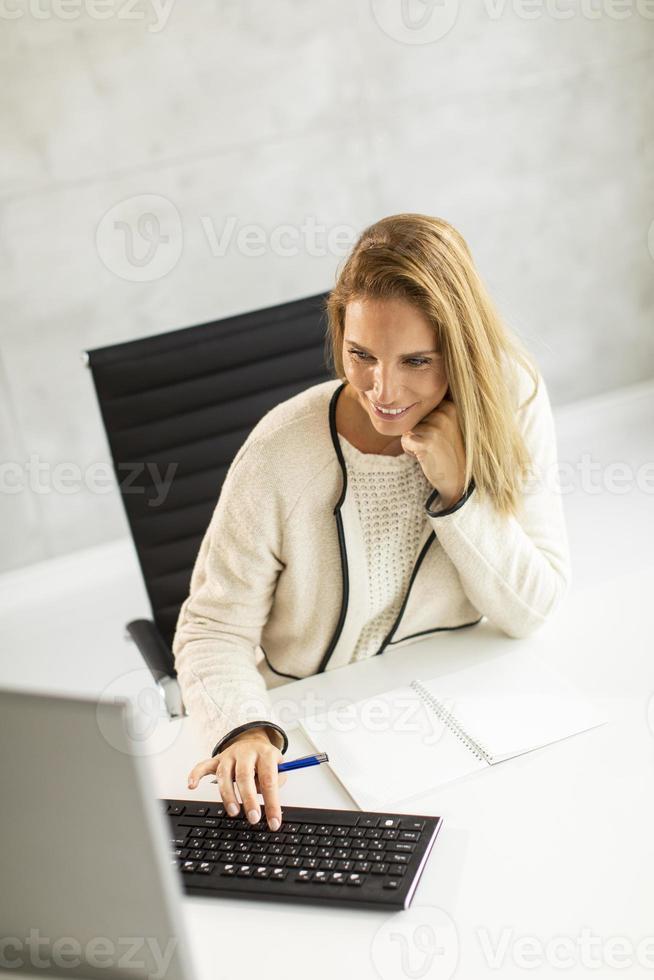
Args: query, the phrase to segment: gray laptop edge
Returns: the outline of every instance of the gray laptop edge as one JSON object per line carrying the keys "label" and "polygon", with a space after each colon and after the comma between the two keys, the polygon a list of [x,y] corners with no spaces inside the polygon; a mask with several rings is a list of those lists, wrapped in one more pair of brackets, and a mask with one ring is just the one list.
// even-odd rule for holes
{"label": "gray laptop edge", "polygon": [[181,911],[182,886],[171,863],[166,818],[154,792],[146,760],[130,752],[129,727],[132,709],[127,701],[113,703],[47,693],[0,690],[0,773],[2,792],[0,807],[0,967],[32,974],[52,973],[72,977],[120,977],[125,980],[196,980]]}

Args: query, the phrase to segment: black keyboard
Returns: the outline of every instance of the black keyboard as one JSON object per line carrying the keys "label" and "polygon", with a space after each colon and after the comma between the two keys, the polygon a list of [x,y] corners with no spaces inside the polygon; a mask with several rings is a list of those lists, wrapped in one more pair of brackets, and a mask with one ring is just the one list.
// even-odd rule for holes
{"label": "black keyboard", "polygon": [[229,817],[221,804],[162,799],[171,826],[172,860],[182,874],[184,891],[193,894],[314,902],[353,907],[408,908],[442,821],[442,817],[284,806],[281,829],[275,833],[268,828],[263,814],[258,824],[250,824],[243,816]]}

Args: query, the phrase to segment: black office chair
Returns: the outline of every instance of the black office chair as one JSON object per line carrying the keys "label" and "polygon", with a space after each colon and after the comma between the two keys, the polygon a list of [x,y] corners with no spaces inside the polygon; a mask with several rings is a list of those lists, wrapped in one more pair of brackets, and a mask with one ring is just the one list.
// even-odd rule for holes
{"label": "black office chair", "polygon": [[122,499],[151,606],[153,619],[137,619],[126,627],[155,678],[171,718],[185,713],[177,682],[171,645],[180,608],[188,594],[193,565],[231,462],[253,427],[270,408],[312,385],[333,377],[326,359],[326,293],[171,332],[83,352],[81,357],[91,370]]}

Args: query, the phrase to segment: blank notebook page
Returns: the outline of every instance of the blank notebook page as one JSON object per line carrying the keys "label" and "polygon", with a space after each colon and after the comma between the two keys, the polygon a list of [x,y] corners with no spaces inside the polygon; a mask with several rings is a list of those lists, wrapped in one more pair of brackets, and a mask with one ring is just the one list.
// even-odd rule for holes
{"label": "blank notebook page", "polygon": [[493,763],[505,760],[596,726],[606,721],[604,715],[555,671],[539,659],[524,653],[510,653],[421,684],[438,699],[445,702],[463,728],[488,754]]}
{"label": "blank notebook page", "polygon": [[328,752],[330,768],[361,809],[382,810],[391,802],[403,800],[442,783],[487,768],[487,764],[472,753],[428,708],[408,685],[359,702],[345,709],[303,719],[300,724],[317,750]]}

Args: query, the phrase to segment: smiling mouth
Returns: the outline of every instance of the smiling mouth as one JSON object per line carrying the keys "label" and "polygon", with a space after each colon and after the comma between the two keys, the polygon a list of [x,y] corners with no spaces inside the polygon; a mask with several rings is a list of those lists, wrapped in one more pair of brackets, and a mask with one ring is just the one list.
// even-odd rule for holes
{"label": "smiling mouth", "polygon": [[414,405],[410,405],[403,408],[386,410],[380,408],[373,402],[371,402],[375,415],[380,418],[388,420],[394,420],[400,418],[406,414]]}

